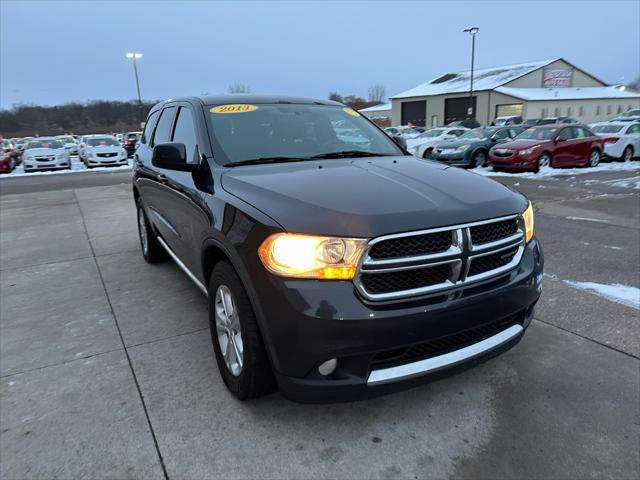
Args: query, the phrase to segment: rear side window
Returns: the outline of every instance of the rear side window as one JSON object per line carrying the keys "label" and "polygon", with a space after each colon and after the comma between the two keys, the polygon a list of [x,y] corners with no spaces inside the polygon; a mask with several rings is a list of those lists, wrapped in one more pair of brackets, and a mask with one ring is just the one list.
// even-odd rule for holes
{"label": "rear side window", "polygon": [[186,148],[187,161],[190,163],[199,163],[196,155],[197,147],[197,141],[193,118],[191,110],[185,107],[180,107],[174,130],[172,142],[183,143]]}
{"label": "rear side window", "polygon": [[158,121],[153,138],[153,145],[161,143],[165,143],[170,141],[171,132],[171,128],[175,111],[175,107],[166,107],[162,112]]}
{"label": "rear side window", "polygon": [[576,136],[573,128],[565,128],[560,132],[559,136],[561,136],[567,139],[572,139],[576,138]]}
{"label": "rear side window", "polygon": [[581,127],[574,127],[575,137],[579,139],[586,138],[590,136],[591,136],[590,132],[585,129]]}
{"label": "rear side window", "polygon": [[636,124],[631,126],[630,126],[627,131],[627,134],[636,135],[640,135],[640,124]]}
{"label": "rear side window", "polygon": [[148,139],[151,137],[151,133],[157,121],[159,115],[159,111],[155,111],[148,117],[141,139],[141,143],[146,144]]}

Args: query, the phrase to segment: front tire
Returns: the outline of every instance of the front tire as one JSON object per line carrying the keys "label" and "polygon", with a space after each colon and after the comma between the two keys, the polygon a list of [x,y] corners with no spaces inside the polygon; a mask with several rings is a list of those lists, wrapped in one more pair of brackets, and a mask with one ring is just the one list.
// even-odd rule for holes
{"label": "front tire", "polygon": [[482,150],[477,150],[479,151],[474,152],[472,159],[471,166],[471,168],[482,167],[486,167],[488,164],[487,156],[485,152]]}
{"label": "front tire", "polygon": [[427,148],[423,153],[422,158],[425,159],[431,159],[431,155],[433,151],[433,148]]}
{"label": "front tire", "polygon": [[537,173],[541,170],[539,169],[545,167],[550,167],[552,166],[551,159],[550,155],[545,152],[540,155],[540,156],[536,162],[536,165],[533,172]]}
{"label": "front tire", "polygon": [[211,275],[208,289],[209,297],[209,320],[212,342],[219,371],[226,386],[238,399],[245,400],[262,396],[274,390],[275,383],[254,312],[243,284],[232,265],[225,261],[221,261],[214,268]]}
{"label": "front tire", "polygon": [[137,199],[137,218],[139,237],[143,258],[149,263],[158,263],[166,260],[168,256],[167,253],[157,240],[150,223],[147,218],[146,214],[143,207],[141,199]]}

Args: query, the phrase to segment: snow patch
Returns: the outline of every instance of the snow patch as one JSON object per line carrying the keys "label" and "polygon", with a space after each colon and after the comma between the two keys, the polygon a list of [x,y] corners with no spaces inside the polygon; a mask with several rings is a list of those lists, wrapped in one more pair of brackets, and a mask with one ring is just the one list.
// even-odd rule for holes
{"label": "snow patch", "polygon": [[580,282],[568,280],[563,280],[563,282],[575,288],[583,290],[587,290],[607,299],[630,307],[635,309],[640,310],[640,289],[622,284],[603,284],[592,282]]}
{"label": "snow patch", "polygon": [[[494,172],[490,167],[482,168],[476,168],[470,171],[479,175],[495,177],[502,176],[518,178],[522,177],[539,179],[544,178],[564,176],[569,176],[568,180],[574,180],[576,175],[580,175],[592,173],[614,171],[633,171],[640,172],[640,164],[637,162],[624,162],[622,163],[617,162],[613,163],[602,163],[595,167],[583,168],[562,168],[542,167],[538,173],[530,172]],[[626,179],[621,179],[619,180],[611,180],[606,182],[628,181]],[[637,177],[635,176],[629,180],[637,181]],[[598,180],[588,180],[585,182],[598,182]]]}
{"label": "snow patch", "polygon": [[591,222],[606,223],[610,223],[609,221],[601,219],[590,218],[586,217],[581,217],[567,216],[566,219],[573,220],[587,221]]}
{"label": "snow patch", "polygon": [[122,171],[131,170],[133,166],[133,160],[128,158],[127,165],[115,166],[95,167],[90,169],[76,157],[71,157],[71,169],[55,170],[25,172],[23,164],[18,165],[10,174],[0,174],[0,178],[27,176],[52,175],[69,174],[83,172]]}

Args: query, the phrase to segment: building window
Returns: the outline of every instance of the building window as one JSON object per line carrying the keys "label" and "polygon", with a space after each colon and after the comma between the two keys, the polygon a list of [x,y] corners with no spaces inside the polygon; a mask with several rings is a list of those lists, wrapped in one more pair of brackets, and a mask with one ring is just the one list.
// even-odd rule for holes
{"label": "building window", "polygon": [[558,117],[561,115],[561,109],[560,107],[556,107],[555,110],[555,116]]}
{"label": "building window", "polygon": [[620,105],[618,105],[617,113],[619,114],[622,113],[622,106]]}
{"label": "building window", "polygon": [[601,107],[599,104],[596,108],[596,115],[600,115],[601,113]]}
{"label": "building window", "polygon": [[542,118],[546,118],[548,115],[548,109],[546,108],[542,108],[541,113]]}
{"label": "building window", "polygon": [[571,116],[572,114],[572,109],[569,105],[569,107],[567,107],[567,116]]}
{"label": "building window", "polygon": [[611,105],[607,105],[607,113],[608,115],[612,114],[612,107]]}
{"label": "building window", "polygon": [[578,114],[579,116],[583,116],[584,114],[584,107],[582,106],[579,107],[579,112]]}
{"label": "building window", "polygon": [[496,105],[496,117],[507,116],[522,116],[523,104],[510,104]]}

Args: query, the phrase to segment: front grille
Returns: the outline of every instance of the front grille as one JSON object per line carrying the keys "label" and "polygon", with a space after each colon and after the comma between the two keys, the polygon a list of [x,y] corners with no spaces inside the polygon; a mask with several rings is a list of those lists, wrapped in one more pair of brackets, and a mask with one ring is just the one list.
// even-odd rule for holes
{"label": "front grille", "polygon": [[415,289],[434,285],[446,282],[451,274],[451,264],[443,264],[430,267],[390,272],[378,273],[363,273],[361,276],[361,281],[368,293],[378,294]]}
{"label": "front grille", "polygon": [[465,347],[481,341],[495,335],[516,323],[520,314],[508,318],[481,325],[459,332],[418,344],[405,348],[398,348],[377,353],[371,363],[372,369],[376,369],[385,368],[421,360],[448,353]]}
{"label": "front grille", "polygon": [[471,263],[469,269],[468,276],[478,275],[501,267],[508,264],[518,252],[519,247],[516,247],[486,255],[477,257],[471,259]]}
{"label": "front grille", "polygon": [[381,241],[373,245],[369,252],[369,256],[374,259],[386,259],[391,258],[422,255],[443,252],[447,250],[451,247],[453,240],[453,236],[451,231],[444,231],[427,234],[402,237]]}
{"label": "front grille", "polygon": [[52,157],[48,157],[44,156],[45,157],[35,157],[36,161],[42,162],[46,162],[54,160],[55,157],[51,156]]}
{"label": "front grille", "polygon": [[117,153],[99,153],[98,152],[97,157],[105,158],[108,158],[117,156]]}
{"label": "front grille", "polygon": [[493,153],[494,156],[499,157],[508,157],[512,156],[513,152],[509,150],[494,150]]}
{"label": "front grille", "polygon": [[479,225],[473,226],[470,229],[472,244],[477,245],[492,242],[509,237],[517,233],[518,229],[517,218]]}

